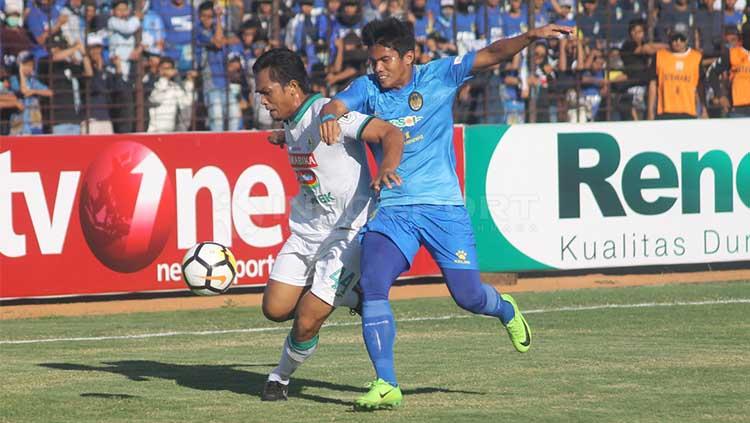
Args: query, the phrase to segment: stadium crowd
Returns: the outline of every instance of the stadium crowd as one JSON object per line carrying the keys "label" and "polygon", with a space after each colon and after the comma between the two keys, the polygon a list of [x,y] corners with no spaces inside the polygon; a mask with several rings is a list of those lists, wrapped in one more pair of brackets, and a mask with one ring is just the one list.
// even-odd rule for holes
{"label": "stadium crowd", "polygon": [[[396,17],[412,23],[417,41],[416,55],[418,63],[478,49],[495,40],[524,33],[529,27],[555,23],[578,27],[574,38],[538,42],[497,69],[477,76],[460,90],[454,108],[457,123],[572,122],[651,119],[662,117],[707,117],[750,116],[750,65],[747,58],[750,45],[750,8],[745,0],[393,0],[137,0],[0,0],[0,135],[152,132],[255,129],[270,129],[274,123],[254,94],[252,72],[253,60],[269,48],[285,46],[302,56],[312,77],[313,90],[331,96],[368,70],[367,52],[359,36],[365,23],[383,17]],[[701,82],[697,93],[673,93],[662,69],[667,64],[687,67]]]}

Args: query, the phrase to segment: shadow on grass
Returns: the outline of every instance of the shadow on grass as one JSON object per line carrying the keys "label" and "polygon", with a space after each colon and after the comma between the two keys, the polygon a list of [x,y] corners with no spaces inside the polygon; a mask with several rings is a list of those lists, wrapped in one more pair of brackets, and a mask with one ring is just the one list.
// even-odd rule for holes
{"label": "shadow on grass", "polygon": [[[44,363],[39,366],[51,369],[73,371],[98,371],[122,375],[133,381],[144,382],[154,378],[172,380],[179,385],[192,389],[214,391],[230,391],[234,393],[259,397],[268,374],[241,369],[242,367],[259,366],[273,368],[276,364],[230,365],[186,365],[140,360],[129,360],[127,361],[105,362],[100,366],[66,363]],[[353,399],[364,391],[363,387],[337,384],[319,380],[294,378],[289,388],[289,396],[316,402],[351,406],[352,402],[310,394],[305,388],[319,388],[349,393]],[[483,395],[479,392],[425,387],[421,388],[405,390],[405,394],[451,393]],[[81,394],[81,396],[96,396],[89,394]]]}

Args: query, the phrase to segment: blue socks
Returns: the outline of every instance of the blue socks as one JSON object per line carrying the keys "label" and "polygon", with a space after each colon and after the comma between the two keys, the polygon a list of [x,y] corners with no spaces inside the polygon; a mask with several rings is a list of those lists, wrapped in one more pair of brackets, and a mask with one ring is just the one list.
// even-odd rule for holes
{"label": "blue socks", "polygon": [[515,312],[513,308],[512,304],[502,299],[500,293],[495,290],[492,286],[483,283],[481,286],[485,296],[485,306],[478,312],[485,315],[498,317],[505,326],[515,316]]}
{"label": "blue socks", "polygon": [[363,336],[368,353],[376,371],[377,377],[385,381],[394,386],[397,386],[393,357],[393,350],[396,333],[396,327],[394,317],[388,300],[377,300],[373,301],[363,301],[362,324]]}

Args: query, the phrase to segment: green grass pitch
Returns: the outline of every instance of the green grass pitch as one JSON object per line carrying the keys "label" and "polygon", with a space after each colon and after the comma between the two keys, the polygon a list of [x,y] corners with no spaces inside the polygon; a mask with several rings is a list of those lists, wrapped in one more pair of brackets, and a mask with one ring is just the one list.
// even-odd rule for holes
{"label": "green grass pitch", "polygon": [[[259,393],[268,371],[273,367],[289,326],[265,321],[258,308],[227,307],[211,310],[64,318],[42,318],[0,322],[0,422],[251,422],[379,421],[482,422],[545,421],[556,422],[745,422],[750,421],[750,281],[729,283],[691,284],[516,294],[520,307],[525,310],[534,335],[533,349],[527,354],[516,354],[497,320],[471,316],[461,311],[448,298],[394,301],[394,310],[399,320],[395,362],[406,400],[400,409],[366,414],[351,412],[351,403],[374,375],[361,340],[358,319],[341,310],[332,315],[332,325],[322,330],[319,352],[296,373],[287,403],[261,403]],[[66,338],[55,342],[9,343],[13,341]],[[152,334],[160,336],[124,338]]]}

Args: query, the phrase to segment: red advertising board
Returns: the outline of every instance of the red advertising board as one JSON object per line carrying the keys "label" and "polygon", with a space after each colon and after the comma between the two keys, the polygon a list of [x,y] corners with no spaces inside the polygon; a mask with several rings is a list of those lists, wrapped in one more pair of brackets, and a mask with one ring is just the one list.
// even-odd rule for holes
{"label": "red advertising board", "polygon": [[[192,133],[161,135],[134,134],[107,136],[58,137],[5,137],[0,143],[0,299],[182,290],[186,288],[181,279],[180,264],[185,251],[198,241],[214,240],[230,247],[238,260],[238,285],[262,285],[266,282],[276,254],[288,235],[289,200],[297,193],[298,185],[288,163],[285,151],[266,142],[266,132],[237,132],[233,133]],[[408,276],[438,274],[438,268],[422,250]],[[456,143],[460,175],[463,183],[463,149],[461,128],[456,128]]]}

